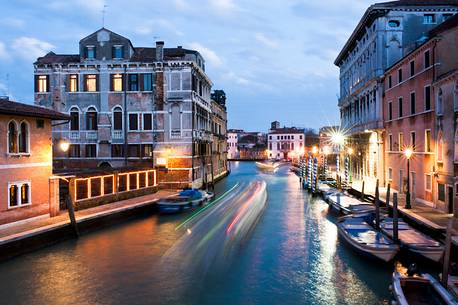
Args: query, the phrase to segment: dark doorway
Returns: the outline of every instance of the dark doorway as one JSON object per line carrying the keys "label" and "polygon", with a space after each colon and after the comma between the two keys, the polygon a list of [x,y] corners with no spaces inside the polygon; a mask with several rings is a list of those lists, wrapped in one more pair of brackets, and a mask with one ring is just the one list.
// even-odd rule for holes
{"label": "dark doorway", "polygon": [[448,189],[448,213],[453,213],[453,205],[454,201],[453,198],[454,200],[453,192],[454,194],[453,189],[453,187],[449,186]]}
{"label": "dark doorway", "polygon": [[67,209],[66,199],[69,195],[69,184],[68,182],[61,179],[59,179],[59,207],[61,211]]}

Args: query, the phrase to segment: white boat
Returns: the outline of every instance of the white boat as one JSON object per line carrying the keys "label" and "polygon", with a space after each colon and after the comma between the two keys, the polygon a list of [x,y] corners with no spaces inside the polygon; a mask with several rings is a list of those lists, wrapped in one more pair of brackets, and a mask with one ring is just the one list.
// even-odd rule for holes
{"label": "white boat", "polygon": [[[428,236],[411,227],[401,219],[399,219],[398,224],[398,236],[401,246],[405,248],[409,251],[413,253],[421,256],[435,262],[439,262],[442,257],[444,252],[444,248],[439,242]],[[393,238],[393,218],[386,218],[380,222],[380,227],[383,233]]]}
{"label": "white boat", "polygon": [[364,203],[355,198],[346,195],[340,192],[334,192],[324,197],[329,204],[330,204],[333,209],[340,213],[347,214],[360,215],[364,215],[372,213],[375,211],[375,206],[371,204]]}
{"label": "white boat", "polygon": [[458,302],[453,297],[438,281],[428,274],[424,274],[417,276],[403,276],[398,272],[394,272],[392,280],[392,291],[395,302],[396,305],[421,305],[425,304],[452,305],[458,305]]}
{"label": "white boat", "polygon": [[273,171],[277,168],[277,164],[275,163],[269,163],[259,162],[255,162],[256,165],[259,169],[264,170],[268,170]]}
{"label": "white boat", "polygon": [[392,240],[370,226],[363,217],[357,217],[347,216],[342,218],[337,225],[339,236],[345,240],[354,250],[363,255],[370,258],[376,258],[386,262],[390,261],[395,257],[399,250],[399,246],[395,244]]}
{"label": "white boat", "polygon": [[458,299],[458,276],[453,276],[449,275],[448,278],[448,289],[455,298]]}
{"label": "white boat", "polygon": [[160,213],[166,214],[170,214],[179,213],[193,208],[196,206],[202,205],[214,197],[214,193],[193,189],[185,189],[176,196],[169,197],[161,199],[157,203]]}

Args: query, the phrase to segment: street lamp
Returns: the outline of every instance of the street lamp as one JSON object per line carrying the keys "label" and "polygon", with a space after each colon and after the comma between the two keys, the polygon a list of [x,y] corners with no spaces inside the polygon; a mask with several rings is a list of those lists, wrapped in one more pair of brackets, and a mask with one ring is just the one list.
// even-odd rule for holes
{"label": "street lamp", "polygon": [[410,159],[413,153],[413,150],[410,148],[406,148],[404,152],[404,154],[407,159],[407,184],[406,199],[406,203],[405,208],[407,209],[411,209],[411,204],[410,199],[411,201],[410,194]]}
{"label": "street lamp", "polygon": [[352,156],[354,152],[354,149],[352,147],[348,147],[347,152],[348,156],[349,168],[349,182],[352,183]]}
{"label": "street lamp", "polygon": [[318,147],[317,146],[313,146],[312,149],[312,154],[315,155],[318,153]]}
{"label": "street lamp", "polygon": [[67,152],[70,146],[70,143],[65,139],[61,139],[59,143],[59,147],[63,152]]}
{"label": "street lamp", "polygon": [[327,156],[329,155],[330,151],[330,149],[328,145],[325,145],[323,148],[323,155],[324,153],[323,159],[323,163],[324,173],[325,181],[327,181]]}

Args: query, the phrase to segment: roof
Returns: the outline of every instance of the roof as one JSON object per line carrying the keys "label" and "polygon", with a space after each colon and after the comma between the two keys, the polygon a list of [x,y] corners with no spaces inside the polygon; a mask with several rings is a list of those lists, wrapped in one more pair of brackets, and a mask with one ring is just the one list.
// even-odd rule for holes
{"label": "roof", "polygon": [[38,106],[30,105],[16,102],[5,99],[0,99],[0,114],[5,114],[23,116],[43,118],[54,120],[69,120],[70,116],[66,115],[66,114]]}
{"label": "roof", "polygon": [[287,127],[283,127],[285,128],[278,128],[273,130],[268,134],[304,134],[304,129],[297,128],[293,127],[289,128]]}
{"label": "roof", "polygon": [[[129,61],[136,62],[151,62],[155,61],[156,52],[156,48],[146,47],[136,47],[133,55]],[[164,48],[164,59],[169,60],[179,58],[181,58],[187,54],[198,54],[198,51],[181,48]]]}
{"label": "roof", "polygon": [[453,28],[458,26],[458,14],[455,14],[455,15],[449,18],[445,21],[434,28],[429,32],[430,36],[435,36],[445,31]]}
{"label": "roof", "polygon": [[354,46],[356,41],[360,39],[364,34],[366,27],[374,20],[378,17],[386,14],[390,10],[394,8],[414,6],[458,6],[458,0],[401,0],[397,1],[393,1],[377,3],[374,4],[369,7],[364,14],[356,27],[342,49],[337,57],[333,63],[338,66],[346,55]]}
{"label": "roof", "polygon": [[35,63],[36,64],[46,64],[61,63],[63,64],[80,62],[80,55],[78,54],[55,54],[55,53],[51,51],[44,56],[43,57],[39,57]]}

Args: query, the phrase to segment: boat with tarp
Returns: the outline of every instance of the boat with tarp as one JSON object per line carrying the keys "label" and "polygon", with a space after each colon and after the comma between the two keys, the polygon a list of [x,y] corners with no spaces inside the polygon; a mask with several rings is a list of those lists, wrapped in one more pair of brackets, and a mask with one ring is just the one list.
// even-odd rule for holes
{"label": "boat with tarp", "polygon": [[179,213],[193,208],[204,204],[210,200],[214,197],[214,193],[196,189],[184,189],[175,196],[164,198],[158,201],[157,205],[160,213],[169,214]]}

